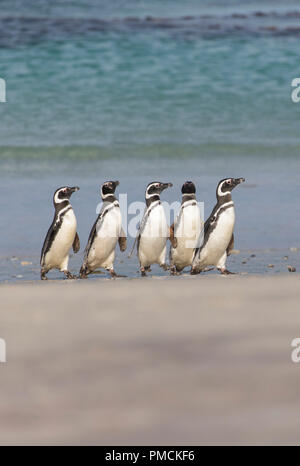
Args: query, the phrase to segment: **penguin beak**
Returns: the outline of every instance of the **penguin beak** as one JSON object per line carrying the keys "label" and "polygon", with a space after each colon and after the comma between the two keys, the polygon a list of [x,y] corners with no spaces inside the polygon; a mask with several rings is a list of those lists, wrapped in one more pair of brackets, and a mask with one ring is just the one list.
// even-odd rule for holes
{"label": "penguin beak", "polygon": [[115,181],[114,184],[115,184],[115,188],[121,183],[119,181]]}
{"label": "penguin beak", "polygon": [[68,193],[71,197],[72,194],[80,189],[79,187],[71,187],[69,188],[68,189]]}
{"label": "penguin beak", "polygon": [[238,179],[234,179],[234,186],[236,186],[244,182],[245,182],[245,178],[236,178]]}
{"label": "penguin beak", "polygon": [[171,183],[161,183],[161,191],[162,191],[168,188],[173,186],[173,184]]}

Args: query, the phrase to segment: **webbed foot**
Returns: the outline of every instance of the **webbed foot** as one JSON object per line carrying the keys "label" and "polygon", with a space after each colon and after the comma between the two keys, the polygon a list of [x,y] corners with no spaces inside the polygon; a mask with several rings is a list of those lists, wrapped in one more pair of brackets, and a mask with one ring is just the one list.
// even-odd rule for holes
{"label": "webbed foot", "polygon": [[64,274],[66,278],[67,279],[77,279],[77,277],[67,270],[63,271]]}

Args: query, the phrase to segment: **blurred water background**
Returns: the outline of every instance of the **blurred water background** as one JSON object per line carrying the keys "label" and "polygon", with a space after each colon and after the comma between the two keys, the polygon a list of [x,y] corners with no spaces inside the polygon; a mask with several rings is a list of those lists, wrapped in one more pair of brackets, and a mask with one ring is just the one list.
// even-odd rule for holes
{"label": "blurred water background", "polygon": [[[72,202],[78,218],[78,228],[83,248],[96,215],[100,184],[107,179],[120,179],[119,193],[128,193],[128,202],[143,200],[145,186],[152,180],[173,181],[174,187],[163,194],[164,201],[180,200],[180,187],[185,180],[192,179],[197,185],[197,198],[205,203],[205,212],[208,216],[215,201],[215,188],[219,179],[230,176],[247,178],[247,184],[233,192],[237,211],[236,246],[242,253],[231,259],[231,269],[253,273],[287,273],[286,264],[299,265],[299,252],[288,249],[299,247],[300,125],[300,105],[291,101],[291,81],[300,75],[300,6],[298,1],[272,1],[120,0],[35,1],[0,0],[0,76],[7,82],[7,102],[0,105],[0,280],[38,279],[39,253],[47,230],[52,220],[52,194],[61,185],[80,185],[81,191],[73,196]],[[118,254],[116,269],[130,276],[136,276],[137,261]],[[82,256],[71,258],[71,269],[79,267]],[[256,257],[248,260],[254,250]]]}

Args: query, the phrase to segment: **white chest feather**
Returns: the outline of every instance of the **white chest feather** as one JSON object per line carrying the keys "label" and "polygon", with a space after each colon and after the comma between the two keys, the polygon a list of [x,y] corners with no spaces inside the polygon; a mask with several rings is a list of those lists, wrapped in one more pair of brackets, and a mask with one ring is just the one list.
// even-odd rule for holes
{"label": "white chest feather", "polygon": [[217,265],[220,259],[225,252],[230,242],[234,230],[235,218],[235,214],[234,205],[220,214],[216,222],[215,228],[213,230],[210,234],[204,247],[201,251],[200,257],[200,261],[204,262],[208,265]]}
{"label": "white chest feather", "polygon": [[177,246],[174,250],[172,247],[172,258],[174,263],[178,266],[184,267],[191,265],[193,256],[194,249],[198,244],[198,240],[202,227],[200,212],[198,204],[192,203],[185,203],[180,213],[177,221],[175,225],[174,235],[177,240]]}
{"label": "white chest feather", "polygon": [[158,204],[151,208],[150,214],[147,218],[143,229],[141,233],[141,238],[154,238],[152,239],[161,238],[166,238],[168,235],[168,230],[166,218],[164,210],[162,204]]}
{"label": "white chest feather", "polygon": [[121,227],[122,223],[121,214],[119,206],[116,206],[108,208],[107,212],[103,217],[103,218],[98,221],[96,229],[96,233],[97,237],[104,238],[108,237],[116,239],[120,236]]}
{"label": "white chest feather", "polygon": [[77,227],[77,223],[75,215],[73,209],[69,209],[62,217],[62,222],[50,249],[46,255],[45,259],[48,267],[49,266],[52,268],[60,268],[65,261],[68,257],[70,249],[74,241]]}
{"label": "white chest feather", "polygon": [[96,228],[96,234],[88,256],[88,265],[93,269],[99,267],[111,267],[114,261],[115,249],[119,237],[120,237],[122,226],[122,220],[119,206],[115,206],[109,208],[106,214],[98,222]]}
{"label": "white chest feather", "polygon": [[156,204],[158,205],[152,206],[150,214],[147,218],[141,233],[139,252],[140,262],[143,257],[142,263],[144,261],[150,264],[153,263],[160,263],[164,261],[162,256],[165,254],[167,238],[169,234],[168,227],[164,210],[162,204]]}

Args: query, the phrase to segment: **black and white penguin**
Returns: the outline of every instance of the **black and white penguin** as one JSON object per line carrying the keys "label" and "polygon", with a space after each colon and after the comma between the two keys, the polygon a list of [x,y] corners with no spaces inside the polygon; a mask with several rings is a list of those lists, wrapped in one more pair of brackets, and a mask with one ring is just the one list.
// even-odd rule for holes
{"label": "black and white penguin", "polygon": [[210,216],[206,221],[204,227],[204,231],[203,244],[195,250],[192,265],[191,274],[201,273],[207,266],[215,266],[222,274],[226,275],[231,273],[226,269],[226,262],[227,258],[231,253],[234,247],[234,240],[235,210],[231,195],[232,190],[239,184],[244,182],[245,178],[228,178],[220,181],[217,187],[216,196],[217,194],[217,203]]}
{"label": "black and white penguin", "polygon": [[167,269],[166,260],[167,239],[169,238],[169,230],[163,206],[160,199],[161,192],[167,188],[172,187],[172,183],[153,182],[147,185],[145,196],[146,202],[146,208],[139,230],[137,240],[137,247],[138,257],[140,264],[140,269],[142,276],[146,276],[146,271],[149,271],[152,264],[157,264],[166,270]]}
{"label": "black and white penguin", "polygon": [[64,273],[67,278],[76,278],[68,271],[69,254],[71,246],[73,246],[73,250],[76,254],[80,248],[80,243],[77,231],[77,223],[75,215],[69,199],[73,193],[79,190],[79,187],[61,187],[54,194],[53,200],[55,211],[54,219],[49,229],[45,239],[41,254],[41,279],[46,280],[46,274],[52,269],[57,269]]}
{"label": "black and white penguin", "polygon": [[103,202],[102,208],[98,217],[92,228],[85,251],[84,260],[80,272],[80,278],[86,278],[87,275],[99,268],[103,268],[110,272],[111,277],[116,277],[117,275],[114,270],[115,248],[118,241],[121,252],[126,251],[126,245],[127,241],[126,236],[122,227],[122,218],[119,203],[115,195],[116,188],[119,184],[119,181],[106,181],[101,188],[101,195]]}
{"label": "black and white penguin", "polygon": [[170,228],[170,240],[171,244],[170,251],[170,270],[173,275],[182,271],[186,267],[192,265],[194,251],[198,244],[198,240],[203,226],[201,220],[200,210],[196,198],[196,187],[192,181],[186,181],[183,185],[181,190],[182,194],[182,199],[180,211],[174,223]]}

